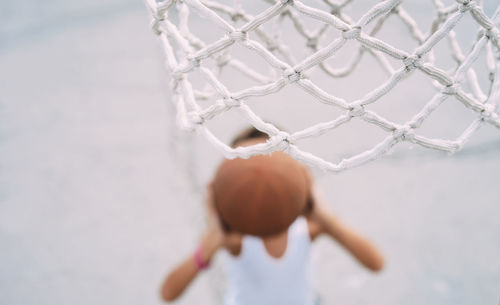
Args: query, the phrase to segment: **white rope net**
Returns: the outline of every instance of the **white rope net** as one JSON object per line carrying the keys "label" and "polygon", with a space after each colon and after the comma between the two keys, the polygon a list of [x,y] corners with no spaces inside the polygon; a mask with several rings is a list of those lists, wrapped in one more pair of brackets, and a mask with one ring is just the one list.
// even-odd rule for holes
{"label": "white rope net", "polygon": [[[146,0],[153,17],[152,28],[161,41],[166,58],[166,66],[172,78],[171,87],[177,110],[177,121],[182,128],[201,131],[227,158],[246,158],[258,154],[265,154],[280,150],[309,165],[335,172],[358,166],[388,153],[395,144],[405,141],[429,148],[453,153],[461,148],[482,124],[490,124],[500,129],[500,116],[497,110],[497,104],[500,98],[500,4],[491,18],[485,14],[481,1],[459,0],[447,7],[439,0],[431,0],[437,12],[429,32],[425,35],[402,5],[403,0],[388,0],[379,2],[355,21],[343,12],[352,0],[336,3],[329,0],[321,0],[329,7],[329,11],[314,8],[296,0],[264,0],[270,6],[256,15],[247,14],[237,2],[232,6],[209,0],[168,0],[161,2]],[[288,133],[261,119],[247,104],[250,97],[270,95],[294,84],[312,96],[316,101],[342,109],[343,113],[330,121],[322,122],[293,133]],[[387,132],[387,136],[372,148],[335,163],[330,162],[301,149],[295,144],[299,140],[322,135],[355,119],[362,120]],[[403,124],[394,123],[365,106],[378,101],[407,76],[418,69],[431,79],[437,92],[417,114]],[[354,71],[364,54],[370,54],[390,76],[384,82],[360,99],[348,101],[327,92],[308,78],[307,71],[316,66],[331,78],[345,77]],[[418,135],[418,128],[450,95],[478,115],[457,139],[439,139]],[[270,135],[267,142],[246,147],[231,148],[218,139],[206,126],[206,122],[229,110],[240,111],[252,126]],[[281,23],[286,17],[291,20],[295,29],[305,40],[312,53],[303,60],[297,61],[287,47],[261,26],[276,17]],[[419,45],[411,52],[403,51],[375,36],[389,16],[396,16],[407,26],[409,34]],[[478,25],[477,37],[470,51],[464,52],[457,41],[454,29],[465,14],[470,14]],[[231,57],[228,47],[239,44],[264,59],[276,73],[262,74],[240,60]],[[188,25],[189,18],[205,18],[226,34],[213,43],[206,43],[191,32]],[[229,66],[261,84],[232,92],[217,77],[224,68]],[[434,45],[446,38],[449,42],[456,68],[446,72],[435,65]],[[358,50],[344,68],[336,69],[325,61],[346,45],[350,39],[359,42]],[[480,87],[473,63],[486,50],[488,81],[486,91]],[[199,71],[211,88],[194,89],[189,77],[193,71]],[[323,47],[317,43],[330,27],[342,34]],[[306,28],[303,18],[313,18],[322,24],[317,30],[311,31]],[[204,64],[209,57],[217,62],[216,68],[210,68]],[[387,58],[396,59],[401,63],[396,70],[392,67]],[[176,10],[177,24],[168,18],[171,10]],[[203,108],[199,102],[211,99],[216,102]],[[237,28],[236,21],[244,23]],[[375,23],[368,32],[369,23]],[[465,83],[471,92],[465,92]],[[192,11],[196,17],[189,17]]]}

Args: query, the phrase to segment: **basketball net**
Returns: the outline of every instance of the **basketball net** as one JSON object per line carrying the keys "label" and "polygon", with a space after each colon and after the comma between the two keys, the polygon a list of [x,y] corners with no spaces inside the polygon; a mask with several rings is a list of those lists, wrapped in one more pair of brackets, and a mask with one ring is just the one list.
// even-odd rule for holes
{"label": "basketball net", "polygon": [[[460,150],[482,124],[490,124],[500,129],[500,117],[497,107],[500,96],[500,5],[490,18],[483,12],[482,1],[460,0],[447,7],[439,0],[432,1],[437,13],[429,33],[423,33],[415,21],[404,9],[401,0],[388,0],[380,2],[368,10],[358,20],[354,20],[343,12],[352,0],[337,3],[327,0],[322,1],[329,7],[328,11],[311,7],[298,0],[267,0],[269,7],[257,15],[247,14],[237,2],[232,6],[206,0],[168,0],[161,2],[146,0],[153,17],[152,28],[160,40],[166,59],[165,63],[172,79],[170,86],[176,107],[177,124],[182,128],[199,131],[228,158],[247,158],[253,155],[284,151],[303,163],[325,170],[337,172],[360,165],[386,154],[398,143],[409,142],[428,148],[452,153]],[[247,104],[249,97],[272,95],[289,85],[295,85],[312,96],[311,102],[315,101],[340,108],[344,113],[329,121],[322,122],[293,133],[288,133],[261,119]],[[330,162],[301,149],[295,144],[300,140],[321,135],[353,120],[362,120],[387,132],[387,136],[372,148],[335,163]],[[415,70],[419,70],[432,80],[436,92],[415,115],[403,124],[397,124],[366,107],[377,102]],[[347,101],[324,90],[308,78],[307,71],[316,66],[328,77],[335,78],[344,77],[353,72],[364,55],[370,56],[390,75],[384,82],[361,98],[353,101]],[[457,139],[430,138],[419,134],[419,126],[447,99],[453,96],[477,116]],[[232,148],[218,139],[205,124],[227,111],[238,111],[257,129],[270,135],[267,142],[245,147]],[[305,40],[312,53],[303,60],[297,61],[284,43],[280,42],[278,32],[271,34],[260,27],[273,19],[282,23],[285,18],[290,18],[295,29]],[[409,34],[419,45],[411,52],[404,51],[374,36],[390,16],[398,17],[406,26]],[[465,14],[470,14],[477,24],[477,37],[470,51],[465,52],[458,43],[454,29]],[[267,76],[255,70],[244,62],[230,56],[230,46],[239,44],[265,60],[274,71]],[[189,18],[204,18],[226,34],[214,42],[206,43],[190,31],[188,24]],[[232,92],[217,77],[227,66],[250,78],[260,84]],[[456,68],[446,72],[435,65],[434,46],[443,39],[448,40]],[[360,43],[357,51],[344,68],[334,68],[325,61],[346,45],[351,39]],[[477,74],[472,66],[482,52],[486,52],[488,80],[484,91],[479,84]],[[194,88],[189,78],[192,71],[199,71],[211,88]],[[328,28],[333,28],[342,35],[323,46],[318,43]],[[322,23],[318,29],[311,31],[304,26],[304,18],[312,18]],[[203,63],[210,58],[218,63],[214,69]],[[400,62],[397,68],[391,67],[388,57]],[[209,106],[200,107],[200,101],[214,100]],[[177,24],[169,19],[169,13],[177,15]],[[367,25],[374,23],[369,32]],[[244,24],[237,27],[236,22]]]}

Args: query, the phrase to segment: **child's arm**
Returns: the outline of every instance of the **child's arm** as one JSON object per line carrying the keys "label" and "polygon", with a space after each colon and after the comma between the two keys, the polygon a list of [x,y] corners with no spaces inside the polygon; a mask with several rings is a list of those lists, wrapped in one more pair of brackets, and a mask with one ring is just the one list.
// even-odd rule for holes
{"label": "child's arm", "polygon": [[[173,301],[179,297],[196,276],[200,270],[193,255],[189,256],[168,275],[161,288],[161,295],[162,299],[168,302]],[[214,254],[221,247],[221,242],[216,239],[213,234],[207,233],[201,242],[199,250],[201,254],[199,258],[204,263],[209,263]]]}
{"label": "child's arm", "polygon": [[196,259],[194,254],[189,256],[168,275],[161,288],[161,295],[162,299],[168,302],[173,301],[180,296],[196,276],[200,270],[198,265],[201,263],[205,264],[209,263],[211,259],[218,249],[226,245],[232,236],[224,231],[217,216],[213,204],[212,189],[210,185],[207,190],[207,197],[206,201],[207,205],[208,221],[208,228],[202,239],[198,250],[199,255]]}
{"label": "child's arm", "polygon": [[337,241],[359,261],[363,265],[373,271],[379,271],[383,268],[384,262],[382,255],[372,243],[341,222],[333,213],[327,210],[323,202],[318,197],[316,192],[313,192],[313,203],[312,210],[307,218],[313,222],[313,226],[317,228],[316,233],[317,234],[325,233]]}

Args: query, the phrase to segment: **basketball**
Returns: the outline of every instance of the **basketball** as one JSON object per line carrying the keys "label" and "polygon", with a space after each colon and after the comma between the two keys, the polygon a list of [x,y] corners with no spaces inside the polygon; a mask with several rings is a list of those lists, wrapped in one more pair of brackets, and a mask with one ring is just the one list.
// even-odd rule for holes
{"label": "basketball", "polygon": [[262,237],[277,234],[284,230],[301,214],[305,212],[309,195],[310,184],[306,168],[284,152],[275,152],[270,155],[260,155],[245,159],[224,160],[218,168],[213,185],[215,205],[220,218],[226,228],[233,231]]}

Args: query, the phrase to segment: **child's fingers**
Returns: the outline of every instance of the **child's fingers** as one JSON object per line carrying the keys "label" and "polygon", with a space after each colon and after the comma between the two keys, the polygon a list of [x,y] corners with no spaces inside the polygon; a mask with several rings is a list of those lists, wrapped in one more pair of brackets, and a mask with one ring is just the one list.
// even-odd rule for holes
{"label": "child's fingers", "polygon": [[218,215],[216,211],[213,190],[213,182],[212,182],[207,185],[206,196],[206,203],[208,215],[209,219],[215,223],[219,224],[219,226],[221,222]]}
{"label": "child's fingers", "polygon": [[212,181],[207,185],[206,196],[206,203],[209,221],[210,223],[214,225],[223,233],[229,231],[227,227],[219,216],[219,215],[216,210],[215,204],[214,189],[214,182]]}
{"label": "child's fingers", "polygon": [[205,197],[205,202],[208,208],[212,210],[214,209],[214,196],[213,187],[213,183],[211,183],[207,185]]}

